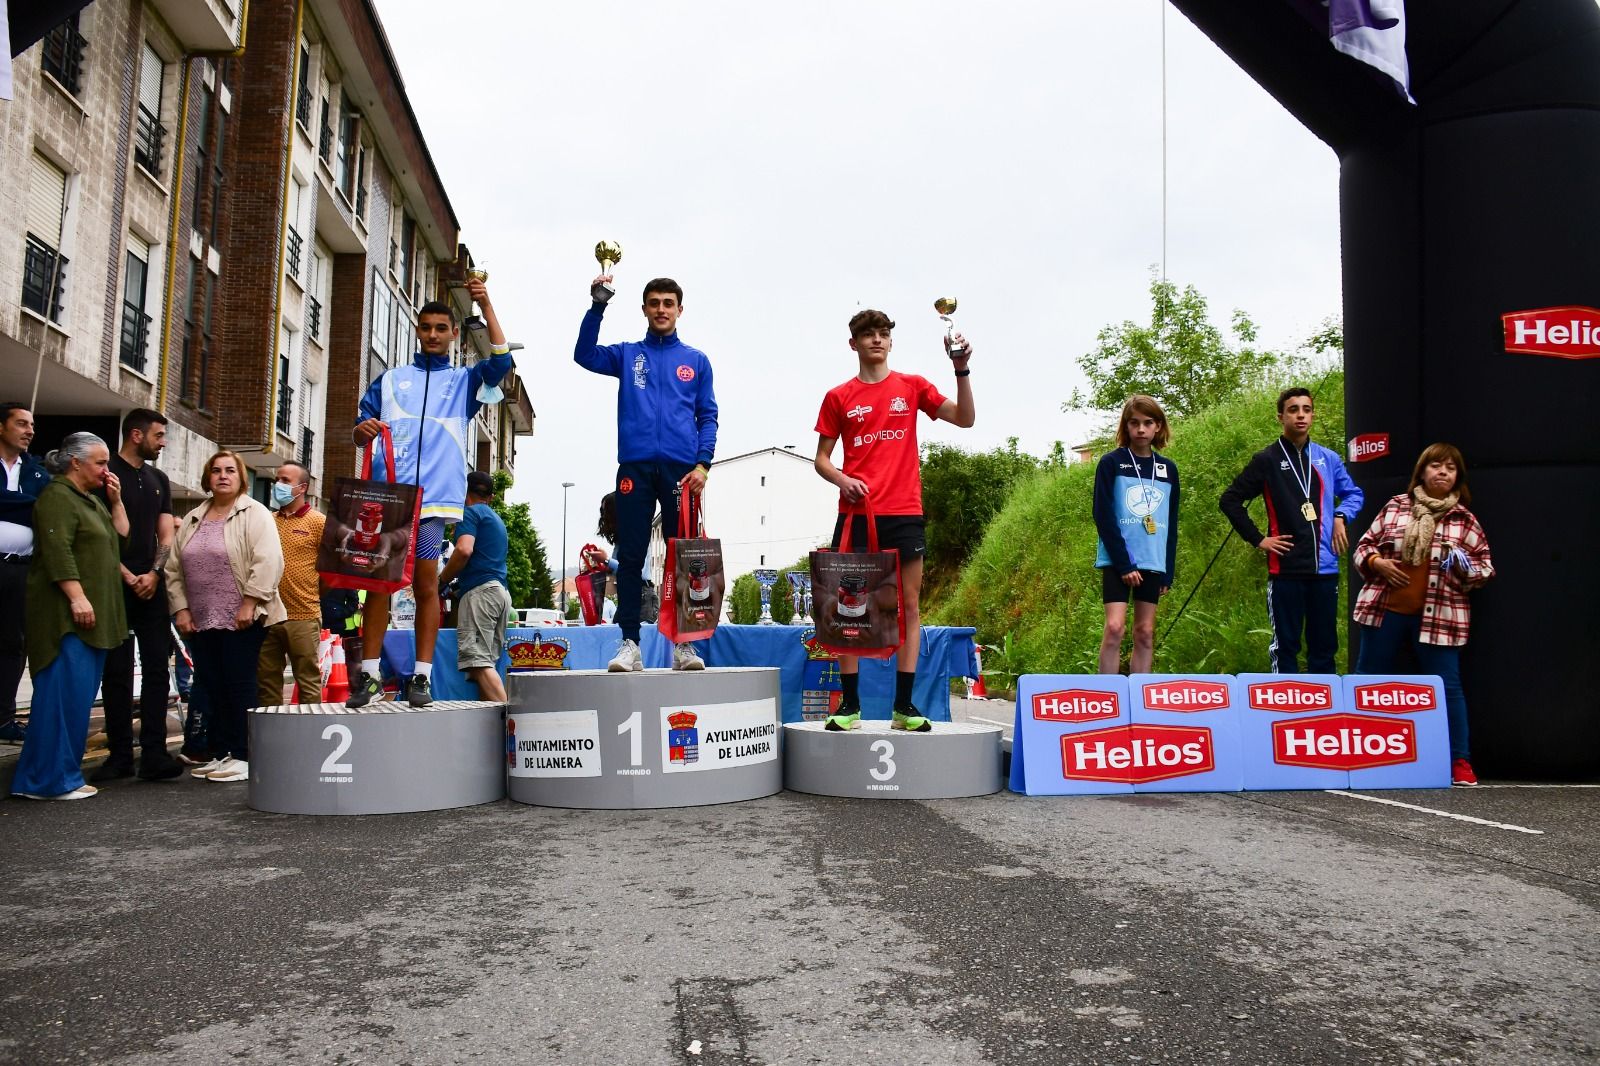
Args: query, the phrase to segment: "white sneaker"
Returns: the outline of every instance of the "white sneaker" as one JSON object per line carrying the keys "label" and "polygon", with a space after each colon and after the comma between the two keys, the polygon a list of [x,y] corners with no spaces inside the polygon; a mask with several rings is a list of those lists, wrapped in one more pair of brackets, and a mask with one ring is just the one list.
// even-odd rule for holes
{"label": "white sneaker", "polygon": [[207,775],[206,780],[214,782],[236,782],[247,781],[249,777],[249,766],[247,761],[231,758],[224,759],[221,766]]}
{"label": "white sneaker", "polygon": [[96,795],[99,790],[94,786],[86,784],[76,789],[65,793],[54,795],[48,795],[20,792],[12,792],[13,797],[42,801],[66,801],[86,799]]}
{"label": "white sneaker", "polygon": [[204,779],[211,773],[220,768],[224,763],[228,761],[227,757],[218,757],[197,766],[191,772],[191,777],[197,779]]}
{"label": "white sneaker", "polygon": [[635,641],[628,639],[623,639],[616,655],[608,664],[608,672],[639,672],[644,670],[640,648]]}
{"label": "white sneaker", "polygon": [[672,669],[682,671],[700,671],[705,669],[705,663],[697,654],[692,644],[686,643],[674,644],[672,663]]}

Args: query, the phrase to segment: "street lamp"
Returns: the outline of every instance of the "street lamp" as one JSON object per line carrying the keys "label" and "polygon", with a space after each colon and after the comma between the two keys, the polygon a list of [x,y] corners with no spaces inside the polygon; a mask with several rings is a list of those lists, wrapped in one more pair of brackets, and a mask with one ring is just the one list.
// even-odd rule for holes
{"label": "street lamp", "polygon": [[560,613],[565,620],[567,604],[567,580],[565,572],[567,565],[567,492],[575,483],[570,482],[563,482],[563,528],[561,562],[559,570],[559,579],[561,591],[560,600]]}

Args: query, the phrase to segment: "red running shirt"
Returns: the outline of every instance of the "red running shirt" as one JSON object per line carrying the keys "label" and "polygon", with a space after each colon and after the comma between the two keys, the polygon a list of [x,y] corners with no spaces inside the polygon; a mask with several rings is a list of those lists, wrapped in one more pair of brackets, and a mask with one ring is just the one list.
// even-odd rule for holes
{"label": "red running shirt", "polygon": [[[818,434],[844,442],[843,473],[867,484],[876,515],[922,515],[920,468],[916,413],[920,410],[932,419],[947,399],[923,377],[891,371],[883,381],[871,384],[853,378],[829,391],[823,400],[816,425]],[[849,511],[841,496],[839,512]]]}

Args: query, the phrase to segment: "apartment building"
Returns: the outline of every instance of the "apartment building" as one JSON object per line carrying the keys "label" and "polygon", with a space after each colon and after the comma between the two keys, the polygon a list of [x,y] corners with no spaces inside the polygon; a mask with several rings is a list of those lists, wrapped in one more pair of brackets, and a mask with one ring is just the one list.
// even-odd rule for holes
{"label": "apartment building", "polygon": [[[15,100],[0,105],[6,151],[0,159],[0,208],[23,223],[0,230],[0,291],[18,294],[0,302],[0,365],[12,394],[34,399],[41,451],[72,430],[89,429],[113,440],[121,413],[137,405],[161,409],[171,420],[163,465],[180,495],[198,495],[199,464],[218,445],[239,450],[256,476],[253,491],[264,498],[272,469],[288,458],[305,463],[319,480],[353,471],[357,458],[350,437],[358,396],[377,373],[411,358],[416,307],[444,297],[464,311],[470,257],[371,0],[97,0],[65,18],[14,63]],[[532,431],[533,412],[524,387],[515,379],[505,384],[506,400],[479,415],[478,461],[482,467],[510,466],[514,436]],[[482,346],[466,341],[460,358],[477,358]]]}

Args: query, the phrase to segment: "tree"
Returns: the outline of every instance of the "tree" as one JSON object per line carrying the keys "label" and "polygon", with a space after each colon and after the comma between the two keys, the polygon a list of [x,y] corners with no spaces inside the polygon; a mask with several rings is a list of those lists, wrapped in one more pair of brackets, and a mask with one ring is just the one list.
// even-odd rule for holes
{"label": "tree", "polygon": [[761,617],[761,602],[759,582],[753,574],[748,573],[737,577],[727,598],[730,619],[734,624],[747,625],[759,624]]}
{"label": "tree", "polygon": [[513,604],[518,608],[535,607],[549,608],[553,606],[551,591],[552,581],[544,548],[531,520],[529,507],[526,503],[512,504],[506,503],[505,494],[512,484],[511,473],[502,469],[494,472],[495,497],[490,506],[500,516],[506,527],[508,543],[507,558],[508,585]]}
{"label": "tree", "polygon": [[1158,398],[1171,418],[1196,413],[1261,382],[1269,371],[1287,362],[1282,354],[1256,347],[1258,329],[1244,310],[1234,310],[1230,325],[1231,341],[1209,321],[1207,301],[1191,284],[1179,294],[1175,283],[1153,276],[1149,286],[1154,310],[1149,327],[1128,321],[1100,329],[1094,350],[1079,357],[1078,363],[1089,381],[1088,393],[1076,390],[1062,410],[1118,410],[1128,395],[1140,392]]}
{"label": "tree", "polygon": [[927,596],[935,598],[940,588],[956,580],[961,567],[982,539],[991,519],[1004,507],[1015,483],[1039,469],[1039,460],[1018,450],[1018,438],[1010,437],[1006,447],[984,452],[968,452],[946,444],[931,444],[925,447],[922,463],[923,506],[927,524],[924,581]]}
{"label": "tree", "polygon": [[779,625],[790,625],[795,613],[791,586],[785,571],[779,571],[777,580],[770,593],[769,608],[772,621]]}

